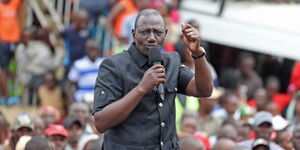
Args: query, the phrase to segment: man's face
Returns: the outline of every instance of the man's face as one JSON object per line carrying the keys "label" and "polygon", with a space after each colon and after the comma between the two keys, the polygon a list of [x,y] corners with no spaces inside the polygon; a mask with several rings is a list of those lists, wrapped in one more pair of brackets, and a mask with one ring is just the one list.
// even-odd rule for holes
{"label": "man's face", "polygon": [[147,55],[148,49],[155,46],[159,46],[162,47],[164,42],[167,31],[165,28],[164,22],[161,16],[155,15],[148,15],[146,16],[141,16],[137,22],[136,27],[132,32],[135,43],[137,48],[142,54]]}
{"label": "man's face", "polygon": [[272,129],[272,125],[270,123],[264,122],[266,123],[263,123],[258,126],[254,127],[256,138],[260,138],[261,137],[269,139],[271,135]]}
{"label": "man's face", "polygon": [[291,132],[287,131],[283,133],[281,141],[279,143],[280,146],[286,150],[291,150],[293,149],[292,136],[293,136]]}
{"label": "man's face", "polygon": [[55,150],[64,150],[67,144],[67,140],[66,137],[65,137],[61,135],[51,135],[53,136],[49,136],[48,139],[54,144]]}

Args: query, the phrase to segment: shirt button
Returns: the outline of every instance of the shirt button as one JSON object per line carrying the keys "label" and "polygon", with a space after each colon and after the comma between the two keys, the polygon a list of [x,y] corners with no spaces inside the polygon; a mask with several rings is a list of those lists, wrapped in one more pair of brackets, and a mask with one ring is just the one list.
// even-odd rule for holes
{"label": "shirt button", "polygon": [[176,93],[178,90],[176,86],[175,89]]}
{"label": "shirt button", "polygon": [[160,144],[162,146],[165,144],[161,141]]}
{"label": "shirt button", "polygon": [[165,123],[163,122],[161,122],[161,127],[164,127],[165,125]]}
{"label": "shirt button", "polygon": [[163,103],[159,103],[159,107],[163,107]]}
{"label": "shirt button", "polygon": [[105,91],[101,91],[101,95],[104,95],[105,93]]}

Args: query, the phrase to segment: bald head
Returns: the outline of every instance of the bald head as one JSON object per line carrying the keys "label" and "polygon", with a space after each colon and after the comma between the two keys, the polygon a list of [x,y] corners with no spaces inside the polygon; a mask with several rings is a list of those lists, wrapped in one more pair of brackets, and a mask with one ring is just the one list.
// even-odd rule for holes
{"label": "bald head", "polygon": [[204,150],[204,148],[203,144],[199,142],[199,141],[192,137],[188,136],[188,137],[181,138],[179,141],[180,150]]}
{"label": "bald head", "polygon": [[154,16],[158,16],[162,19],[164,23],[164,27],[166,28],[166,25],[165,20],[164,20],[162,15],[157,11],[153,9],[146,9],[138,13],[137,17],[135,21],[135,24],[134,29],[136,29],[138,25],[138,21],[139,21],[141,17],[146,17],[154,15]]}
{"label": "bald head", "polygon": [[212,150],[232,150],[235,145],[235,142],[229,139],[226,139],[222,138],[224,139],[219,139],[215,144]]}

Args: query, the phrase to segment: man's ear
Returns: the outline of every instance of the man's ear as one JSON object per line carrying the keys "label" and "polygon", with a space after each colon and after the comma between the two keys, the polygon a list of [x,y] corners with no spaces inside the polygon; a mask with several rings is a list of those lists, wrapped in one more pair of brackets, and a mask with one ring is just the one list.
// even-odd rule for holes
{"label": "man's ear", "polygon": [[166,29],[165,32],[165,37],[167,35],[168,29]]}

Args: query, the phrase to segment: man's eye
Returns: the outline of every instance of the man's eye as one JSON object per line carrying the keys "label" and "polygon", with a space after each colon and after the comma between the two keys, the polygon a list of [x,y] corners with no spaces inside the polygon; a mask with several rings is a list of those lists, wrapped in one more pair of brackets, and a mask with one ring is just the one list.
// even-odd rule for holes
{"label": "man's eye", "polygon": [[140,31],[141,34],[145,34],[144,35],[149,33],[149,31]]}
{"label": "man's eye", "polygon": [[155,31],[156,36],[157,35],[160,35],[164,33],[161,31]]}

